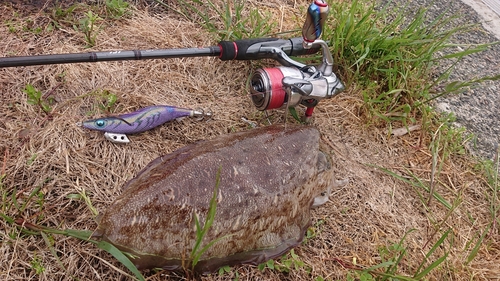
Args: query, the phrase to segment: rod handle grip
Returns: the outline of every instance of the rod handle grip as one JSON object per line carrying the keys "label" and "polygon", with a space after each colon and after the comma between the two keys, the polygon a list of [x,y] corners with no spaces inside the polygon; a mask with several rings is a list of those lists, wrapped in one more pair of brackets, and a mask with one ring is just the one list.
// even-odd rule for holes
{"label": "rod handle grip", "polygon": [[305,49],[303,45],[303,38],[299,37],[288,39],[270,38],[261,38],[245,39],[233,41],[221,41],[218,46],[220,50],[219,58],[224,61],[229,60],[247,60],[270,59],[276,59],[277,55],[275,51],[271,51],[269,47],[273,47],[280,48],[287,56],[298,56],[316,53],[321,48],[317,47],[309,49]]}
{"label": "rod handle grip", "polygon": [[233,41],[223,41],[219,42],[220,54],[219,58],[224,61],[229,60],[245,60],[260,59],[268,57],[259,51],[260,47],[264,45],[264,43],[279,43],[276,41],[282,41],[282,39],[274,38],[255,38],[251,39],[245,39]]}

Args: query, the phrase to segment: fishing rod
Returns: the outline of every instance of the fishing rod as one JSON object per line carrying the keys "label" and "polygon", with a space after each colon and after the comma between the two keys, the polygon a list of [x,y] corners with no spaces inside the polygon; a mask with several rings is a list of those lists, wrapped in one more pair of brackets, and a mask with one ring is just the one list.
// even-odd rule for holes
{"label": "fishing rod", "polygon": [[302,38],[283,39],[273,38],[258,38],[256,39],[245,39],[234,41],[221,41],[218,46],[214,46],[198,48],[162,49],[140,50],[125,50],[79,53],[75,53],[44,55],[5,57],[0,58],[0,68],[39,65],[63,64],[70,63],[97,62],[132,60],[156,59],[171,58],[197,57],[218,56],[222,61],[231,60],[255,60],[268,58],[277,60],[284,65],[287,65],[287,57],[281,58],[279,53],[272,52],[269,48],[280,48],[287,56],[300,56],[317,52],[320,48],[308,49],[303,48]]}
{"label": "fishing rod", "polygon": [[[0,68],[39,65],[132,60],[195,57],[219,57],[221,61],[236,60],[248,60],[271,59],[278,61],[282,66],[258,69],[252,74],[250,86],[251,99],[258,110],[265,110],[298,106],[300,104],[306,107],[304,118],[306,122],[311,118],[314,108],[320,100],[333,97],[344,90],[344,86],[333,72],[333,58],[326,42],[318,39],[322,32],[329,9],[328,5],[325,0],[314,0],[308,7],[305,24],[302,29],[302,37],[288,39],[268,38],[257,38],[232,41],[222,41],[216,46],[196,48],[138,50],[127,50],[96,52],[8,57],[0,57]],[[290,56],[299,56],[313,54],[322,49],[322,64],[318,66],[306,65],[290,58]]]}

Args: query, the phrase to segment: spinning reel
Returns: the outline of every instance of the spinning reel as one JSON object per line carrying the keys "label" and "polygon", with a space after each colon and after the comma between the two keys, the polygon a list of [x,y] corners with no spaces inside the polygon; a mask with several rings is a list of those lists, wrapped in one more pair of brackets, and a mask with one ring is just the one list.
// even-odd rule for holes
{"label": "spinning reel", "polygon": [[322,0],[315,0],[308,8],[306,21],[302,29],[302,45],[305,50],[322,48],[322,64],[318,67],[306,65],[293,60],[280,47],[269,47],[268,52],[272,52],[276,54],[276,59],[284,66],[257,69],[251,79],[250,90],[253,104],[260,110],[265,110],[289,107],[294,107],[300,104],[306,107],[305,118],[306,123],[311,117],[315,106],[323,99],[332,97],[344,90],[344,86],[333,72],[333,58],[326,42],[318,39],[322,32],[323,28],[329,9],[327,3]]}

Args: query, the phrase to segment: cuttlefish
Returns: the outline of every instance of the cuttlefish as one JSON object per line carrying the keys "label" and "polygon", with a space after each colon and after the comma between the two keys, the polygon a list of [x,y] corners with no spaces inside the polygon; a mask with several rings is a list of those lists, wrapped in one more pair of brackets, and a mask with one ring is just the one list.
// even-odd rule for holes
{"label": "cuttlefish", "polygon": [[[199,273],[215,272],[221,266],[243,264],[259,264],[282,255],[302,242],[304,235],[311,223],[311,208],[327,201],[331,189],[335,184],[329,156],[319,150],[320,133],[313,126],[289,125],[275,125],[224,135],[189,145],[154,160],[125,185],[123,193],[104,212],[95,235],[133,256],[132,261],[139,269],[162,268],[167,270],[192,269]],[[204,236],[200,238],[199,233],[206,223],[212,197],[216,199],[214,221]],[[197,239],[200,247],[204,251],[193,252]],[[200,258],[193,267],[193,257],[196,253]]]}

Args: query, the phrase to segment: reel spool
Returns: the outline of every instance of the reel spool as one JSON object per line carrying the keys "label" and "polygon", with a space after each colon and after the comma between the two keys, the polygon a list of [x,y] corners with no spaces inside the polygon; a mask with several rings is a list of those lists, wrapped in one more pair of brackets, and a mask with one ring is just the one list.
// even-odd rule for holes
{"label": "reel spool", "polygon": [[302,72],[295,68],[281,66],[281,67],[257,69],[253,75],[251,81],[251,87],[250,89],[252,101],[258,110],[265,110],[282,108],[286,106],[297,106],[301,101],[302,97],[296,93],[287,93],[283,85],[283,78],[290,77],[300,79],[304,78]]}
{"label": "reel spool", "polygon": [[306,112],[306,117],[310,117],[313,108],[317,105],[319,101],[325,98],[331,98],[345,89],[340,80],[332,73],[328,76],[324,76],[321,71],[317,71],[314,66],[307,66],[300,69],[293,67],[278,66],[273,68],[265,68],[257,69],[252,76],[250,84],[250,89],[252,102],[258,110],[266,110],[297,106],[301,104],[308,108]]}

